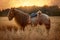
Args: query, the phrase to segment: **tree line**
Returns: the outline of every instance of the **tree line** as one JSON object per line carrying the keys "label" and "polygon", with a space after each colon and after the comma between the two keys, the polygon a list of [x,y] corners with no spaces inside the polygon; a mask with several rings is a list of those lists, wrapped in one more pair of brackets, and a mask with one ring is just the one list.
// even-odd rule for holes
{"label": "tree line", "polygon": [[[44,13],[50,16],[60,16],[60,8],[57,6],[48,6],[46,5],[42,7],[36,6],[31,6],[19,7],[17,9],[25,12],[31,14],[31,13],[35,13],[39,10],[43,11],[41,12]],[[0,11],[0,16],[7,16],[8,13],[10,9],[7,9]]]}

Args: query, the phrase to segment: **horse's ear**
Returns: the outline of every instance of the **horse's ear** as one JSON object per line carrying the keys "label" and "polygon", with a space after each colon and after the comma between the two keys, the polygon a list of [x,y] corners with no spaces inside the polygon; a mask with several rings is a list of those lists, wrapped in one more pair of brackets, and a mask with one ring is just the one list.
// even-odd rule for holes
{"label": "horse's ear", "polygon": [[13,8],[10,9],[13,10]]}
{"label": "horse's ear", "polygon": [[14,10],[16,8],[11,8],[11,10]]}
{"label": "horse's ear", "polygon": [[40,10],[36,13],[40,15],[43,13],[40,11]]}

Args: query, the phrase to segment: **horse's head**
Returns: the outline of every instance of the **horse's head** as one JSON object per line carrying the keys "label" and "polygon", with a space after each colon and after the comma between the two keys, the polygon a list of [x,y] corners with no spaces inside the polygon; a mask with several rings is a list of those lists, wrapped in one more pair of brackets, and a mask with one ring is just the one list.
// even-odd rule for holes
{"label": "horse's head", "polygon": [[41,15],[43,13],[39,10],[37,13],[37,15]]}
{"label": "horse's head", "polygon": [[8,19],[11,20],[13,19],[14,15],[14,11],[12,10],[15,10],[11,8],[8,13]]}

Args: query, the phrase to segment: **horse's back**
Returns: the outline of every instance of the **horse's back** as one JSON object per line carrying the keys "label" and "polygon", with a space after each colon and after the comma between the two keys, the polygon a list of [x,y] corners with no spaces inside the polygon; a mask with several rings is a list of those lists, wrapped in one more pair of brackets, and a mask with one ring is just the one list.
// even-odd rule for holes
{"label": "horse's back", "polygon": [[38,22],[44,23],[48,23],[50,19],[48,15],[44,14],[41,14],[38,19],[40,21]]}

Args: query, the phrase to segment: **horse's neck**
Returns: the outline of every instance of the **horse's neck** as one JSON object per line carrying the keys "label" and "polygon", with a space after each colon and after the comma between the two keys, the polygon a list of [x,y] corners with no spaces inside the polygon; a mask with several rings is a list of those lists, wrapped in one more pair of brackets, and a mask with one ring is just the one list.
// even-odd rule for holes
{"label": "horse's neck", "polygon": [[25,13],[22,11],[15,9],[15,18],[22,18],[23,20],[24,17],[28,18],[30,16],[26,13]]}
{"label": "horse's neck", "polygon": [[26,14],[22,11],[17,9],[13,9],[17,12],[15,13]]}

